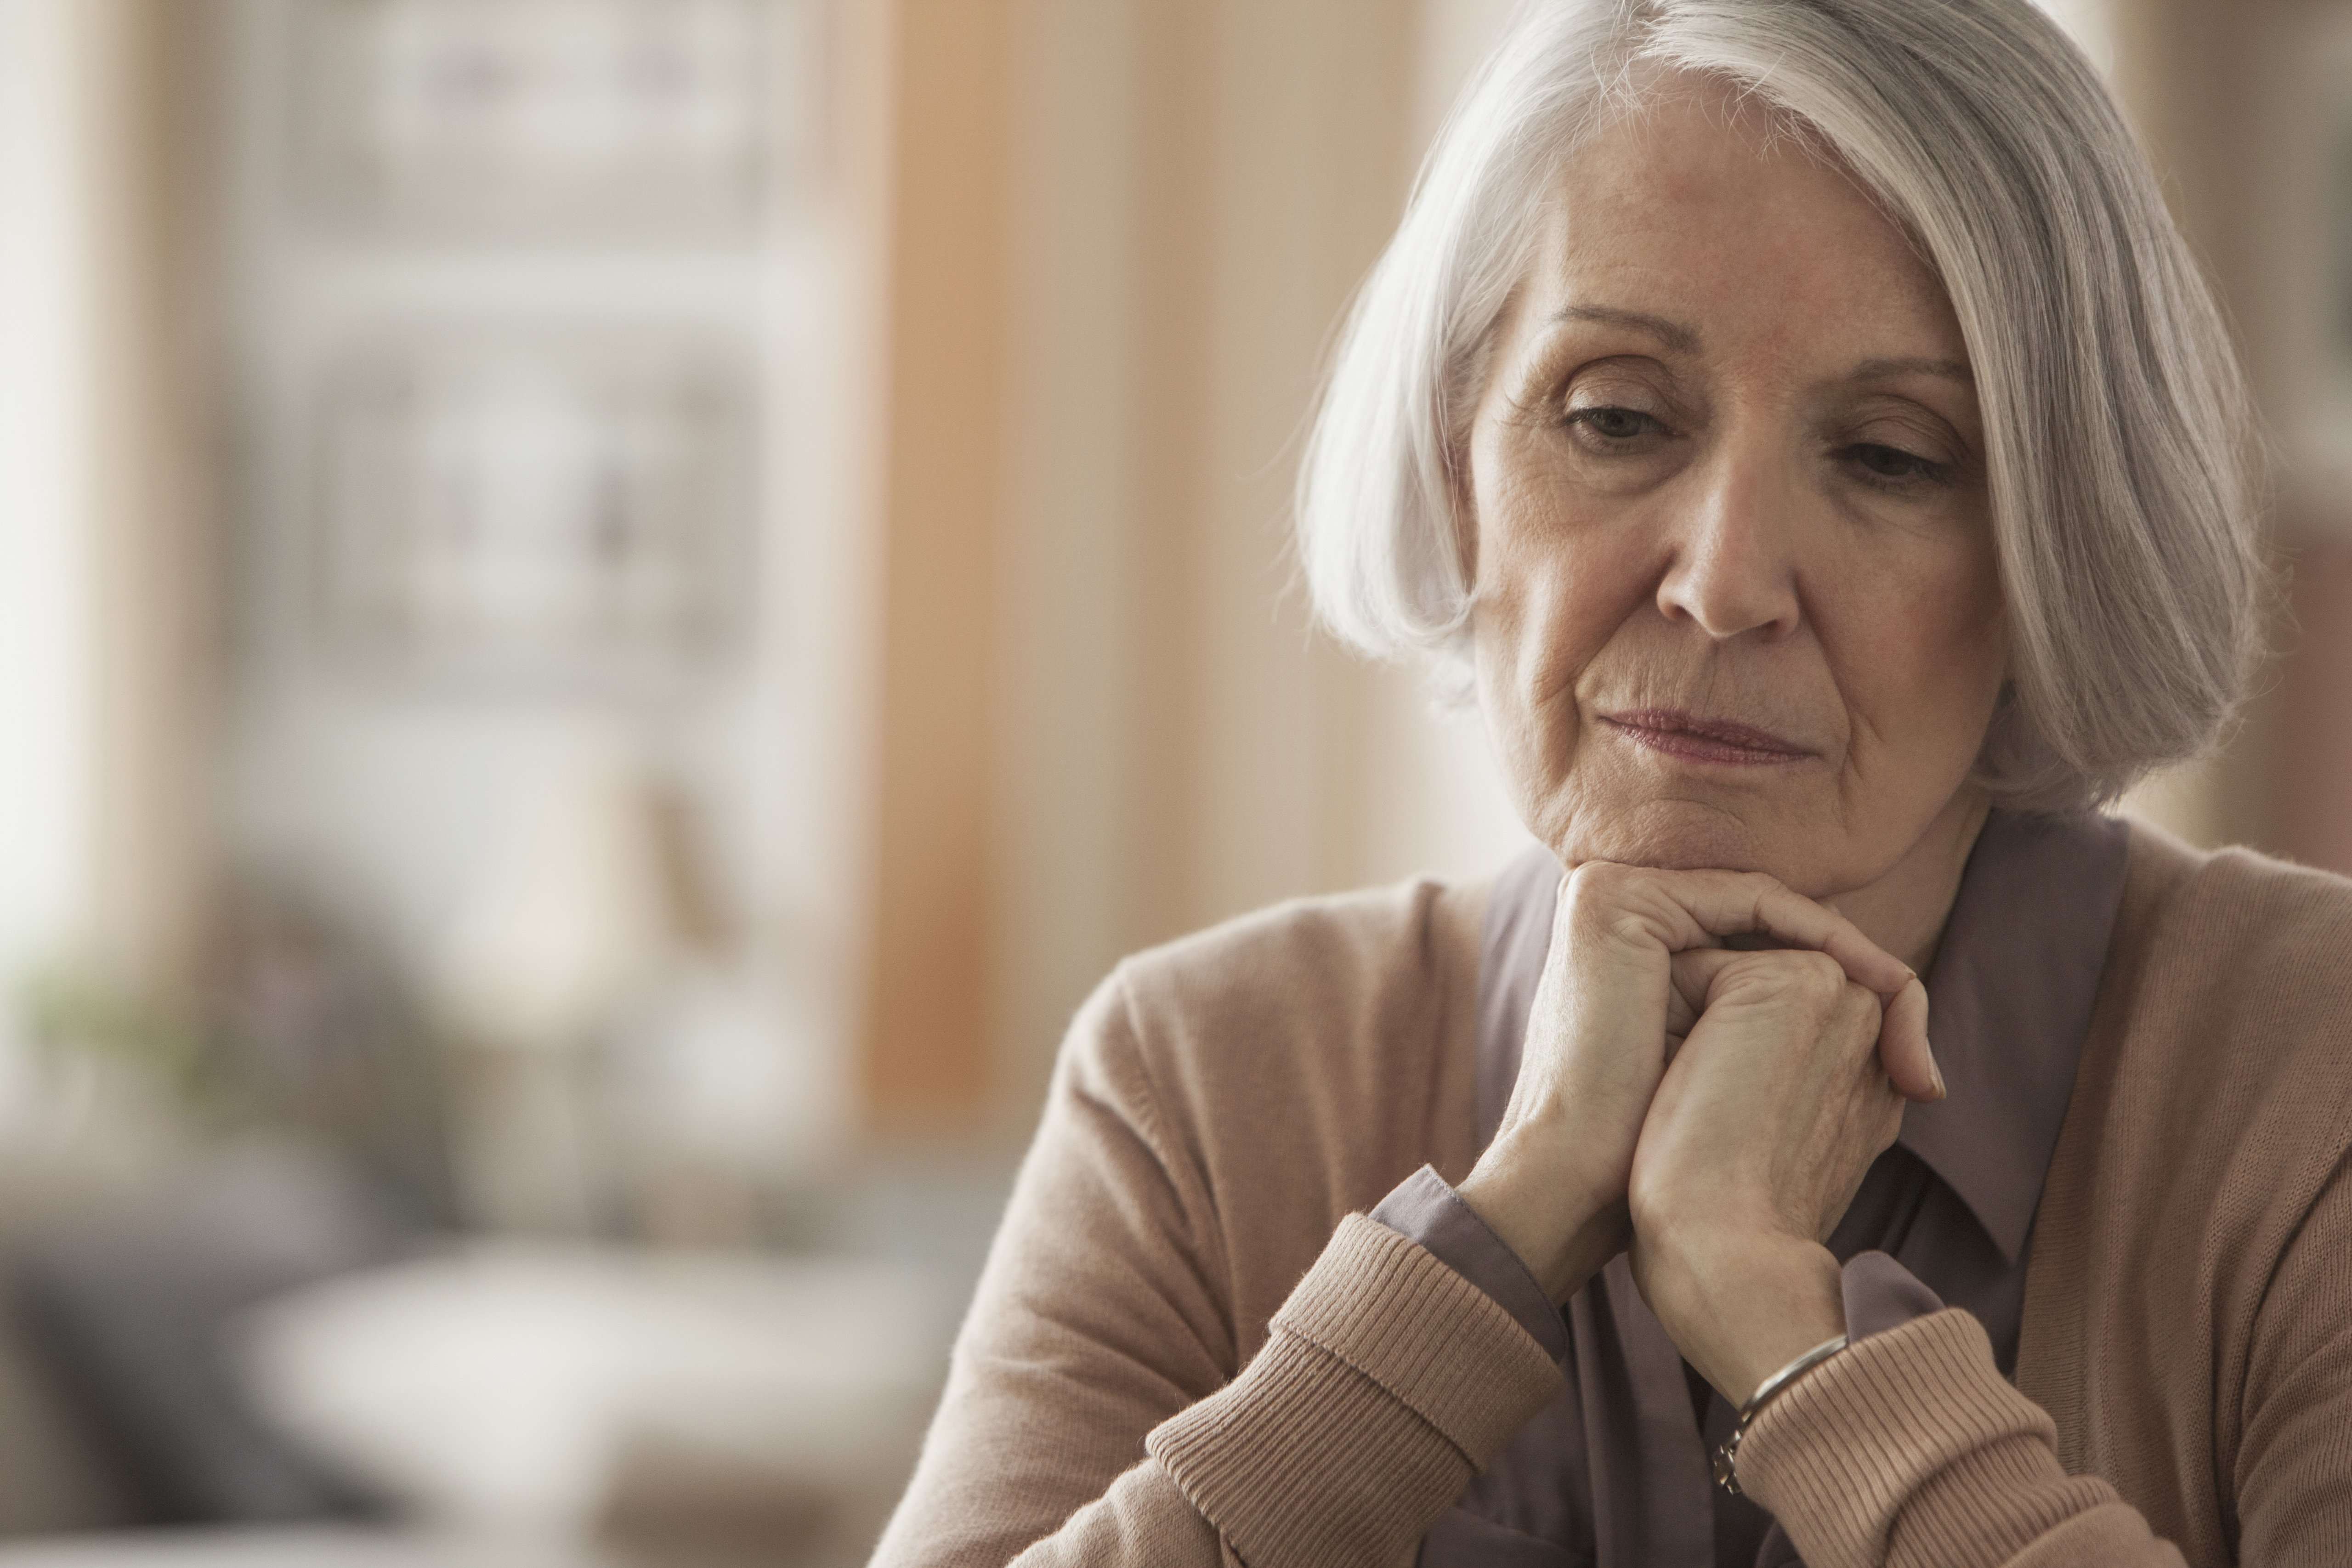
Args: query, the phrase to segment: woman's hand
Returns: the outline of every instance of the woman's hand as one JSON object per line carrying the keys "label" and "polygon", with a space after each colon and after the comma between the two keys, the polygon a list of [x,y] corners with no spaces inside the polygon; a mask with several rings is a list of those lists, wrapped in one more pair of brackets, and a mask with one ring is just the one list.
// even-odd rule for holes
{"label": "woman's hand", "polygon": [[1926,997],[1915,980],[1887,1004],[1819,952],[1687,952],[1675,958],[1677,990],[1696,1000],[1698,1014],[1650,1103],[1632,1163],[1629,1187],[1634,1280],[1686,1359],[1735,1406],[1794,1356],[1845,1330],[1838,1266],[1822,1243],[1843,1216],[1869,1166],[1899,1133],[1904,1101],[1888,1079],[1877,1044],[1885,1035],[1924,1033]]}
{"label": "woman's hand", "polygon": [[[1465,1200],[1528,1266],[1553,1301],[1563,1301],[1633,1238],[1627,1197],[1637,1150],[1673,1045],[1707,1005],[1708,960],[1779,956],[1824,966],[1875,999],[1901,998],[1919,985],[1910,971],[1839,915],[1759,873],[1666,871],[1587,862],[1563,882],[1546,967],[1532,1007],[1518,1078],[1495,1142],[1459,1189]],[[1942,1092],[1926,1040],[1924,991],[1916,1005],[1888,1008],[1884,1036],[1872,1032],[1892,1080],[1915,1099],[1937,1099]],[[1727,953],[1723,940],[1749,936],[1803,952],[1786,955]],[[1678,985],[1676,955],[1688,957]]]}

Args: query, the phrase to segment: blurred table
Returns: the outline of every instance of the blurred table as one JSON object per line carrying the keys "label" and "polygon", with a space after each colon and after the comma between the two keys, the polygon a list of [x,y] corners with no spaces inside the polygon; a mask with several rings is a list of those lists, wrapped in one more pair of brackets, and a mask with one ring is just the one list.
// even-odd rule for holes
{"label": "blurred table", "polygon": [[373,1530],[213,1530],[119,1533],[0,1544],[0,1568],[621,1568],[620,1561],[586,1546],[545,1546]]}
{"label": "blurred table", "polygon": [[302,1288],[248,1310],[232,1332],[247,1398],[275,1427],[412,1523],[457,1540],[598,1542],[632,1568],[722,1568],[783,1562],[820,1568],[864,1563],[911,1465],[944,1368],[959,1301],[944,1292],[933,1270],[883,1260],[804,1254],[703,1253],[511,1239],[483,1239]]}

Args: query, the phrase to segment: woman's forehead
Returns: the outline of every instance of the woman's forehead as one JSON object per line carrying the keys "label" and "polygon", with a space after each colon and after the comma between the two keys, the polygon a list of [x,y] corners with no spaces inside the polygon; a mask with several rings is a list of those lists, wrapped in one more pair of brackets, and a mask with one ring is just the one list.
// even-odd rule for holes
{"label": "woman's forehead", "polygon": [[1558,164],[1539,246],[1522,290],[1526,324],[1597,323],[1647,327],[1685,353],[1769,331],[1872,340],[1871,356],[1967,361],[1964,340],[1944,288],[1903,230],[1816,141],[1789,133],[1784,120],[1680,90],[1612,118],[1569,152]]}

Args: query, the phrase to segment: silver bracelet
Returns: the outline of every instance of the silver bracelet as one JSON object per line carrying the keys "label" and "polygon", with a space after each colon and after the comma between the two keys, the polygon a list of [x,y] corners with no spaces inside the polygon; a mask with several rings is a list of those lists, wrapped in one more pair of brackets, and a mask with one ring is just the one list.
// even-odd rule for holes
{"label": "silver bracelet", "polygon": [[1743,1495],[1736,1475],[1736,1453],[1748,1427],[1769,1401],[1811,1369],[1849,1346],[1849,1337],[1843,1333],[1799,1355],[1763,1382],[1741,1407],[1732,1432],[1713,1456],[1714,1479],[1732,1496]]}

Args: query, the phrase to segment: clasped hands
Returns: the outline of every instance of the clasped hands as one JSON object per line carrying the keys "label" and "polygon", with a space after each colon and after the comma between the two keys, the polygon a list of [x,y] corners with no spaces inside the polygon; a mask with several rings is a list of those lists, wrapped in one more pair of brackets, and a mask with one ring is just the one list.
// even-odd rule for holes
{"label": "clasped hands", "polygon": [[1547,963],[1531,1009],[1519,1075],[1496,1137],[1458,1191],[1524,1261],[1555,1302],[1563,1302],[1619,1252],[1628,1252],[1635,1282],[1688,1362],[1736,1406],[1788,1360],[1845,1330],[1838,1267],[1824,1245],[1873,1160],[1895,1139],[1905,1102],[1941,1099],[1944,1090],[1927,1040],[1927,994],[1916,975],[1839,915],[1759,873],[1664,871],[1597,862],[1581,864],[1562,883]]}

